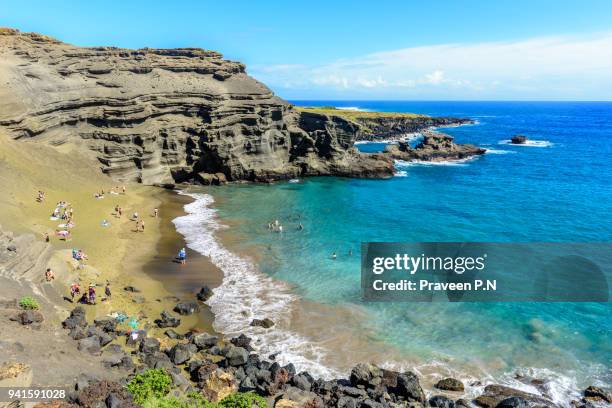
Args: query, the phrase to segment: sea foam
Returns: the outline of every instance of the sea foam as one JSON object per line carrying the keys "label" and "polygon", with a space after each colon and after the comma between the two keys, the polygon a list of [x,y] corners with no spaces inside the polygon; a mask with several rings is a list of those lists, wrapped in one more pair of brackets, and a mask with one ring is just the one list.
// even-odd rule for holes
{"label": "sea foam", "polygon": [[[222,270],[224,277],[220,286],[214,290],[214,294],[207,302],[215,316],[214,329],[231,338],[243,333],[253,339],[252,345],[263,356],[279,353],[275,359],[281,364],[293,363],[299,371],[306,370],[316,376],[331,378],[340,374],[324,366],[321,362],[327,351],[304,337],[288,329],[292,311],[299,299],[296,295],[291,294],[289,286],[260,272],[252,261],[234,254],[222,245],[215,236],[215,233],[225,227],[217,221],[216,210],[210,206],[214,203],[213,197],[207,194],[189,193],[180,192],[196,200],[184,206],[186,214],[173,220],[177,231],[184,236],[189,248],[209,258],[213,264]],[[250,326],[252,319],[271,318],[276,325],[270,329]]]}

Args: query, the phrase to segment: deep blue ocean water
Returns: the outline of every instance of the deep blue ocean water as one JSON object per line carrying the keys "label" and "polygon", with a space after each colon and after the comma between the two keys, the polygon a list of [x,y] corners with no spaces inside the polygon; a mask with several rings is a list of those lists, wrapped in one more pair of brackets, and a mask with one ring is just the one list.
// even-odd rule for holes
{"label": "deep blue ocean water", "polygon": [[[478,124],[444,129],[460,143],[473,143],[491,150],[486,155],[464,163],[452,165],[400,165],[401,175],[388,180],[368,180],[321,177],[271,185],[237,185],[211,190],[220,219],[228,221],[231,230],[244,239],[232,249],[262,252],[257,260],[260,271],[293,285],[293,292],[306,299],[330,305],[358,305],[366,309],[369,317],[360,323],[364,331],[375,334],[375,340],[399,349],[407,356],[459,365],[479,363],[487,373],[495,375],[525,368],[549,370],[575,380],[580,385],[595,382],[611,384],[612,341],[612,306],[608,303],[553,303],[363,304],[360,299],[360,243],[370,241],[408,242],[431,241],[536,242],[612,242],[612,103],[536,102],[456,102],[292,101],[299,105],[329,105],[379,111],[410,112],[441,116],[470,117]],[[541,146],[514,146],[502,143],[518,132],[540,142]],[[278,219],[286,230],[282,237],[265,229],[268,221]],[[362,151],[382,150],[384,144],[358,145]],[[339,255],[335,261],[329,258],[333,251]],[[295,229],[301,221],[304,231]]]}

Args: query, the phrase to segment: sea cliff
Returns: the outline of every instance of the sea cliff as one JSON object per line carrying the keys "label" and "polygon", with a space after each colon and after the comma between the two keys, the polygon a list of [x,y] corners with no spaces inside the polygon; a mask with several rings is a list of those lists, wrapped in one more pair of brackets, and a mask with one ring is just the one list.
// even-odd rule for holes
{"label": "sea cliff", "polygon": [[229,181],[241,180],[262,181],[312,175],[336,175],[362,177],[387,177],[393,174],[393,162],[381,155],[360,154],[353,146],[359,126],[341,117],[323,117],[299,112],[290,104],[274,95],[270,89],[247,74],[243,64],[226,60],[217,52],[194,48],[133,50],[110,47],[76,47],[42,35],[9,29],[0,29],[0,125],[15,139],[37,139],[55,145],[72,144],[89,151],[103,171],[119,180],[156,184],[174,183],[219,173]]}

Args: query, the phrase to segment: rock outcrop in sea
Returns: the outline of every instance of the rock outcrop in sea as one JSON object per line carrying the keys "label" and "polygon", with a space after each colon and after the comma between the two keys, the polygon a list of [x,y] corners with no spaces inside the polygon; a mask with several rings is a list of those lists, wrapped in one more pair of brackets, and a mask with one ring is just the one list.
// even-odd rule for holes
{"label": "rock outcrop in sea", "polygon": [[423,140],[413,148],[408,142],[399,142],[398,144],[388,145],[385,149],[385,153],[397,160],[412,161],[429,161],[434,162],[439,161],[460,160],[484,154],[486,150],[470,144],[456,144],[452,136],[439,132],[428,130],[422,132],[423,136]]}
{"label": "rock outcrop in sea", "polygon": [[175,183],[197,178],[212,183],[240,180],[263,181],[303,176],[328,175],[363,177],[387,177],[393,174],[393,161],[383,155],[359,153],[353,145],[359,125],[339,117],[299,112],[291,105],[273,94],[271,90],[247,74],[243,64],[226,60],[219,53],[197,48],[155,49],[147,48],[135,50],[112,47],[76,47],[43,35],[0,28],[0,125],[15,139],[37,139],[53,145],[69,144],[88,151],[104,172],[119,180],[134,180],[149,184]]}

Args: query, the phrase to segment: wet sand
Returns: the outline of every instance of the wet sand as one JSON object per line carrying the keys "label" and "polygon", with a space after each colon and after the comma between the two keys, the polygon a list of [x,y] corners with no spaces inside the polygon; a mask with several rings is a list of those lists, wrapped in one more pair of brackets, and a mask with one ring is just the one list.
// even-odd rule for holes
{"label": "wet sand", "polygon": [[[161,201],[160,210],[161,220],[159,226],[160,238],[157,243],[156,250],[149,261],[143,266],[143,270],[147,277],[161,283],[168,292],[182,300],[196,300],[195,294],[204,286],[208,286],[213,289],[219,286],[223,278],[222,272],[205,257],[187,248],[184,239],[176,230],[172,220],[180,216],[184,215],[183,206],[193,200],[188,197],[180,195],[175,192],[164,190],[160,190],[156,197]],[[202,310],[196,316],[188,317],[182,317],[181,329],[214,332],[213,328],[214,316],[207,306],[199,302]],[[186,247],[187,255],[187,261],[185,265],[181,265],[176,258],[181,247]]]}

